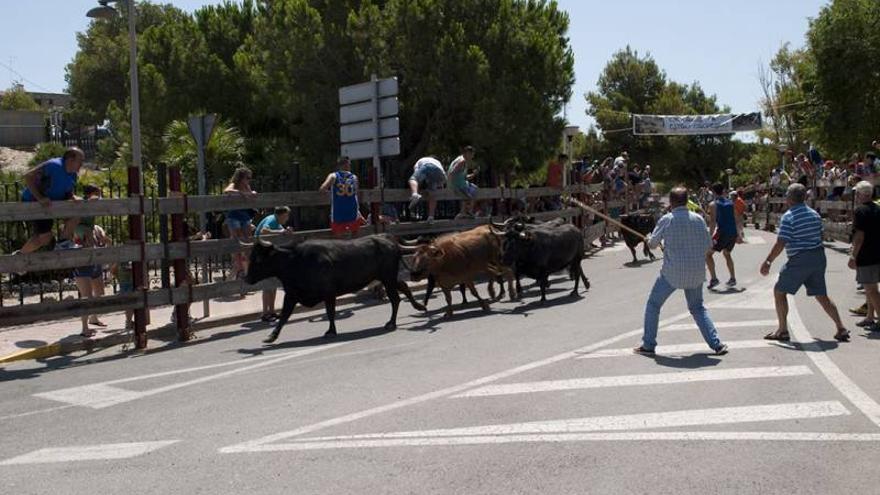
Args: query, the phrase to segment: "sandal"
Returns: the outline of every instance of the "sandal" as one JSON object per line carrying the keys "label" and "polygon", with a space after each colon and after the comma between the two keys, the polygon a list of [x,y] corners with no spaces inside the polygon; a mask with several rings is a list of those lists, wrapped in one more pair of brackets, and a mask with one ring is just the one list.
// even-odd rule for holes
{"label": "sandal", "polygon": [[855,324],[857,327],[864,328],[868,328],[873,326],[876,324],[875,320],[865,319]]}
{"label": "sandal", "polygon": [[767,340],[782,342],[790,342],[790,335],[788,332],[784,332],[780,333],[776,331],[773,331],[764,336],[764,339]]}
{"label": "sandal", "polygon": [[107,324],[96,319],[94,320],[92,320],[88,321],[88,324],[100,327],[107,327]]}
{"label": "sandal", "polygon": [[85,332],[85,331],[80,333],[79,335],[84,338],[88,339],[92,338],[96,336],[97,332],[93,330],[89,330],[91,331]]}
{"label": "sandal", "polygon": [[834,335],[834,339],[838,341],[839,342],[849,342],[850,340],[850,332],[844,329],[845,330],[840,330]]}

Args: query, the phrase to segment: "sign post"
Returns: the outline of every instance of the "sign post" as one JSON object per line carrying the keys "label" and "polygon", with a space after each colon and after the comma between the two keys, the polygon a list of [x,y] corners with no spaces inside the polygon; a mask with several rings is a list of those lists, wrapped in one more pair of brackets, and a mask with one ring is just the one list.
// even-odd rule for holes
{"label": "sign post", "polygon": [[[203,196],[207,194],[206,188],[205,151],[207,145],[211,138],[217,118],[216,114],[192,116],[188,119],[188,126],[197,146],[197,169],[198,195]],[[200,214],[200,230],[206,229],[206,214]]]}
{"label": "sign post", "polygon": [[355,85],[339,88],[340,116],[340,155],[345,156],[352,160],[372,158],[375,181],[380,190],[380,203],[372,203],[371,210],[374,225],[378,228],[379,223],[380,207],[384,202],[384,179],[381,166],[381,157],[400,155],[399,125],[398,83],[397,78],[378,79],[374,73],[370,81]]}
{"label": "sign post", "polygon": [[[207,145],[211,138],[217,118],[217,114],[202,114],[204,115],[192,116],[188,119],[188,126],[197,146],[197,168],[198,196],[204,196],[207,194],[206,187],[206,173],[205,166],[206,154],[205,152]],[[199,228],[202,232],[206,230],[207,226],[207,212],[199,214]],[[206,261],[202,263],[202,283],[209,283],[208,265]],[[203,303],[203,311],[206,318],[210,316],[209,300],[205,299]]]}

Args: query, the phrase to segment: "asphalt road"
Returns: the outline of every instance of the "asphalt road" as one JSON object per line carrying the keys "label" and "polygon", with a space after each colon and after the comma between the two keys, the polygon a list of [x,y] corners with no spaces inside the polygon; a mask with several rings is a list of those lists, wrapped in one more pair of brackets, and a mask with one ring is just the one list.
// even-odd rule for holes
{"label": "asphalt road", "polygon": [[[880,448],[879,341],[854,330],[852,343],[837,345],[831,338],[834,328],[813,301],[798,295],[791,321],[796,344],[768,345],[761,337],[773,328],[772,281],[756,274],[773,235],[751,232],[748,244],[736,248],[740,289],[706,296],[730,355],[711,356],[686,312],[683,294],[673,295],[664,310],[658,358],[635,357],[628,350],[639,342],[645,299],[662,262],[625,267],[630,254],[619,247],[604,250],[583,263],[593,288],[576,300],[568,296],[572,283],[560,276],[551,288],[550,302],[540,306],[534,287],[521,303],[497,302],[489,314],[475,306],[457,312],[453,320],[443,321],[441,300],[434,298],[428,318],[403,304],[397,332],[382,331],[390,307],[342,308],[338,340],[321,340],[327,324],[319,310],[289,324],[274,347],[260,344],[268,328],[250,325],[225,328],[195,345],[158,347],[143,355],[120,354],[119,350],[10,365],[0,371],[0,481],[8,494],[149,493],[720,493],[877,494],[880,481],[876,466]],[[843,311],[860,300],[842,254],[830,250],[829,288]]]}

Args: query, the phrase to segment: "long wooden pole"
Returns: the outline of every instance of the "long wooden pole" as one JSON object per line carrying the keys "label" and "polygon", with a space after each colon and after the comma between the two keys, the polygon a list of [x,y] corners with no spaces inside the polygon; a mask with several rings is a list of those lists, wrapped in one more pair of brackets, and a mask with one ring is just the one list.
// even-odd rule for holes
{"label": "long wooden pole", "polygon": [[647,236],[631,228],[595,209],[573,198],[569,198],[568,201],[575,206],[588,211],[596,215],[610,223],[630,233],[647,242]]}

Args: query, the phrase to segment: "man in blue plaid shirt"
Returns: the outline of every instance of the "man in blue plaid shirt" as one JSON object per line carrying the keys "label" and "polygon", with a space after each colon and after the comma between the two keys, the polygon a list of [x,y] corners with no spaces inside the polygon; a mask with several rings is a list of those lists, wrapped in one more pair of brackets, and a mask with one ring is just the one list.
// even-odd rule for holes
{"label": "man in blue plaid shirt", "polygon": [[664,245],[664,264],[652,290],[646,307],[642,345],[634,349],[634,353],[653,356],[655,351],[660,311],[666,300],[677,290],[684,290],[689,310],[706,342],[716,355],[727,355],[728,347],[719,340],[716,328],[703,303],[703,285],[705,281],[705,256],[713,244],[706,223],[700,215],[690,212],[688,208],[688,190],[683,187],[676,187],[670,193],[671,212],[661,218],[658,222],[655,229],[648,239],[649,248],[657,248],[662,241]]}

